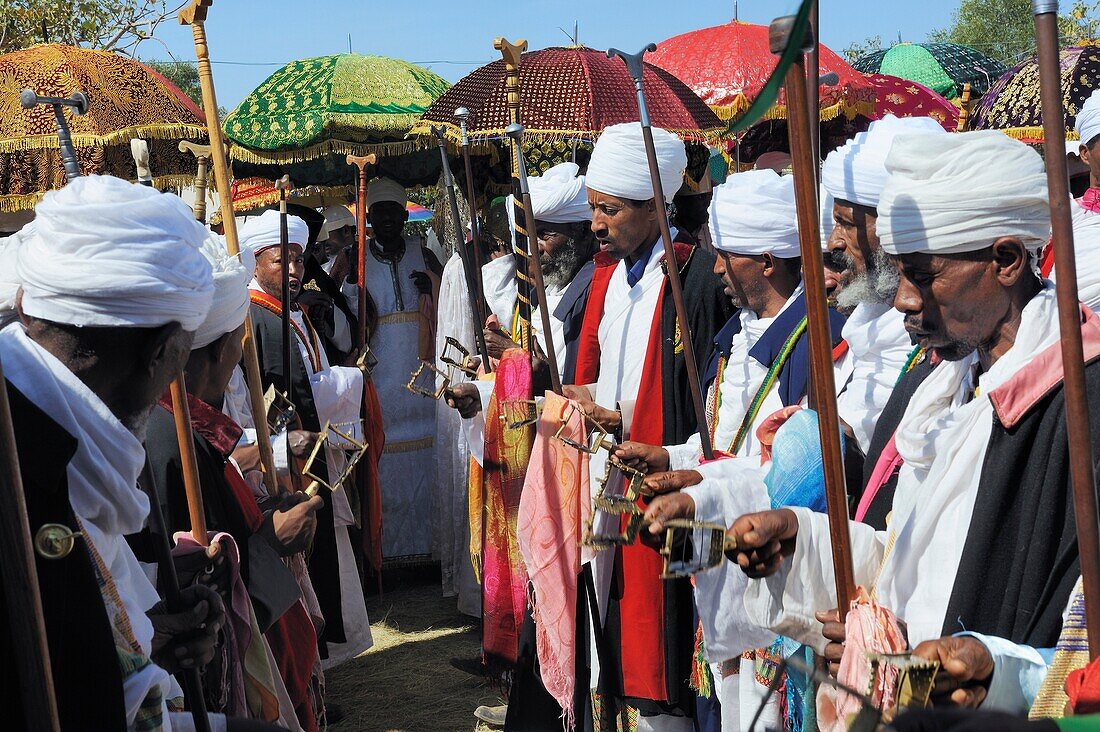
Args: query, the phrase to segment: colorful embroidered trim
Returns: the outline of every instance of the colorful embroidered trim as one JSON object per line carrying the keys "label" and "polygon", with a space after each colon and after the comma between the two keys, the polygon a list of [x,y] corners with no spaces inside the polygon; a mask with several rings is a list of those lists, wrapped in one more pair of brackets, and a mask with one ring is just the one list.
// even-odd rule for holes
{"label": "colorful embroidered trim", "polygon": [[[319,373],[322,369],[319,353],[319,342],[316,332],[303,312],[303,321],[311,334],[309,340],[295,321],[291,319],[290,324],[307,350],[312,368],[314,373]],[[280,317],[282,316],[282,308],[280,302],[266,293],[250,289],[251,302]]]}

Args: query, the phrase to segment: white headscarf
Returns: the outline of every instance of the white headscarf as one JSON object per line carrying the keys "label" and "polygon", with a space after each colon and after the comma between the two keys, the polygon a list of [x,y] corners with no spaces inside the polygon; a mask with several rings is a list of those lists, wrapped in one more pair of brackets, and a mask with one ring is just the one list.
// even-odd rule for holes
{"label": "white headscarf", "polygon": [[256,264],[249,250],[242,250],[240,256],[229,256],[224,238],[211,232],[202,246],[202,253],[212,266],[214,291],[209,313],[196,331],[191,350],[203,348],[227,333],[234,331],[243,324],[250,305],[248,286]]}
{"label": "white headscarf", "polygon": [[[248,250],[254,259],[267,249],[280,245],[280,211],[269,209],[259,216],[249,218],[241,228],[239,235],[239,246],[242,251]],[[300,217],[287,214],[288,243],[297,244],[304,249],[308,241],[309,235],[308,226]]]}
{"label": "white headscarf", "polygon": [[1076,117],[1075,130],[1079,137],[1078,145],[1074,148],[1073,152],[1077,152],[1079,145],[1085,145],[1100,133],[1100,89],[1093,92],[1080,108]]}
{"label": "white headscarf", "polygon": [[824,161],[821,174],[822,185],[834,198],[877,209],[882,188],[886,181],[887,175],[885,160],[895,138],[901,134],[926,134],[944,136],[948,134],[940,124],[928,117],[899,118],[893,115],[888,115],[879,120],[872,122],[867,131],[858,134],[844,145],[830,153]]}
{"label": "white headscarf", "polygon": [[1017,236],[1028,249],[1039,249],[1049,239],[1050,219],[1046,174],[1041,157],[1028,146],[995,130],[941,135],[901,135],[895,141],[885,163],[890,175],[883,190],[878,208],[877,230],[883,249],[894,255],[916,252],[947,254],[975,251],[990,247],[999,236]]}
{"label": "white headscarf", "polygon": [[194,219],[191,209],[176,196],[108,176],[79,177],[58,191],[48,192],[37,207],[34,230],[18,249],[16,275],[23,288],[22,308],[26,314],[54,322],[80,326],[155,327],[178,321],[186,331],[194,331],[206,317],[213,289],[210,266],[199,250],[206,237],[206,229]]}
{"label": "white headscarf", "polygon": [[407,195],[404,187],[392,179],[383,177],[371,181],[369,185],[367,196],[367,204],[368,208],[379,202],[390,201],[397,203],[402,206],[406,206],[407,202]]}
{"label": "white headscarf", "polygon": [[355,217],[347,207],[342,205],[334,205],[325,207],[323,212],[325,219],[325,224],[330,232],[337,230],[343,227],[354,227],[356,224]]}
{"label": "white headscarf", "polygon": [[729,176],[725,183],[714,188],[710,212],[710,229],[714,246],[721,251],[746,255],[757,255],[768,253],[781,258],[792,258],[800,255],[793,177],[780,175],[769,169],[744,172]]}
{"label": "white headscarf", "polygon": [[[647,157],[640,122],[615,124],[604,129],[595,145],[587,171],[586,183],[589,189],[625,199],[647,201],[654,197]],[[680,188],[687,165],[686,147],[681,140],[664,129],[653,127],[652,132],[661,182],[666,199],[670,202]]]}
{"label": "white headscarf", "polygon": [[15,302],[20,283],[16,270],[17,258],[17,252],[23,241],[33,234],[35,225],[33,221],[19,231],[5,238],[0,238],[0,317],[15,310]]}
{"label": "white headscarf", "polygon": [[552,167],[538,177],[529,179],[529,184],[534,216],[536,220],[552,223],[570,223],[591,220],[591,210],[588,204],[585,176],[579,174],[579,168],[575,163],[567,162]]}

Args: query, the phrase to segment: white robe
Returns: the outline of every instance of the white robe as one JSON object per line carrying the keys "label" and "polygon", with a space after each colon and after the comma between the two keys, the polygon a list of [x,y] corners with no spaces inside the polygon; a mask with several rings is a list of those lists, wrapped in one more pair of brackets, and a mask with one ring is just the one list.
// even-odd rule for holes
{"label": "white robe", "polygon": [[[1071,199],[1070,205],[1072,216],[1074,242],[1075,264],[1077,273],[1079,300],[1095,311],[1100,311],[1100,213],[1090,211],[1081,206],[1077,201]],[[1056,281],[1057,276],[1057,263],[1049,276]]]}

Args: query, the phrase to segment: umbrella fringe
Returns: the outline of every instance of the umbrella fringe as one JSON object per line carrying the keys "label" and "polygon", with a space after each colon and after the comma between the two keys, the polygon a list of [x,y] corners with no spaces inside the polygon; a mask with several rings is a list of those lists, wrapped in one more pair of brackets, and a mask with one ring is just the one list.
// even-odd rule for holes
{"label": "umbrella fringe", "polygon": [[380,143],[355,143],[339,140],[328,140],[321,143],[294,150],[282,151],[263,151],[251,149],[238,144],[231,145],[229,157],[234,160],[256,165],[273,164],[291,164],[305,162],[321,158],[331,154],[342,155],[359,155],[376,154],[380,156],[395,156],[427,149],[427,145],[422,140],[408,140]]}
{"label": "umbrella fringe", "polygon": [[[1031,144],[1041,144],[1044,139],[1044,131],[1042,126],[1030,126],[1028,127],[1023,127],[1000,129],[999,131],[1012,138]],[[1066,141],[1071,141],[1079,139],[1076,131],[1067,131],[1066,137]]]}
{"label": "umbrella fringe", "polygon": [[[23,211],[33,210],[47,192],[41,191],[31,193],[21,194],[0,194],[0,213],[15,213]],[[183,188],[194,185],[195,179],[195,174],[171,174],[173,175],[157,176],[152,179],[153,187],[159,190],[165,190],[173,188]]]}
{"label": "umbrella fringe", "polygon": [[[579,130],[555,130],[525,129],[523,137],[527,140],[543,143],[571,142],[575,141],[594,142],[599,138],[599,132]],[[458,150],[461,143],[461,129],[446,122],[438,123],[428,120],[421,120],[410,131],[409,136],[435,140],[432,125],[444,127],[444,140]],[[668,131],[687,142],[709,143],[721,139],[726,131],[724,127],[710,129],[669,129]],[[467,133],[472,151],[484,150],[489,147],[488,143],[501,140],[506,137],[504,129],[490,129]]]}
{"label": "umbrella fringe", "polygon": [[[72,134],[73,145],[78,148],[108,146],[127,143],[133,139],[206,139],[207,131],[204,126],[179,123],[172,123],[125,128],[105,135],[81,133]],[[41,149],[59,149],[58,135],[53,135],[34,135],[0,140],[0,153],[10,153]]]}

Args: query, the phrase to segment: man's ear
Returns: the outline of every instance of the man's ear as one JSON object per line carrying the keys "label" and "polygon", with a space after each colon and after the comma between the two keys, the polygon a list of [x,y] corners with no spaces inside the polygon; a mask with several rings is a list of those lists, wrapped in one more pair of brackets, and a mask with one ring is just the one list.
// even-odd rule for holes
{"label": "man's ear", "polygon": [[997,269],[997,277],[1001,284],[1007,287],[1015,284],[1030,271],[1028,251],[1017,237],[1002,237],[995,241],[992,247],[992,254],[993,262]]}
{"label": "man's ear", "polygon": [[146,340],[139,354],[141,364],[148,375],[153,376],[166,370],[177,371],[186,363],[186,355],[195,334],[184,332],[179,322],[172,322],[158,328],[153,329]]}
{"label": "man's ear", "polygon": [[775,271],[775,266],[776,264],[774,256],[770,252],[766,252],[761,255],[762,264],[763,268],[762,272],[765,277],[770,277]]}

